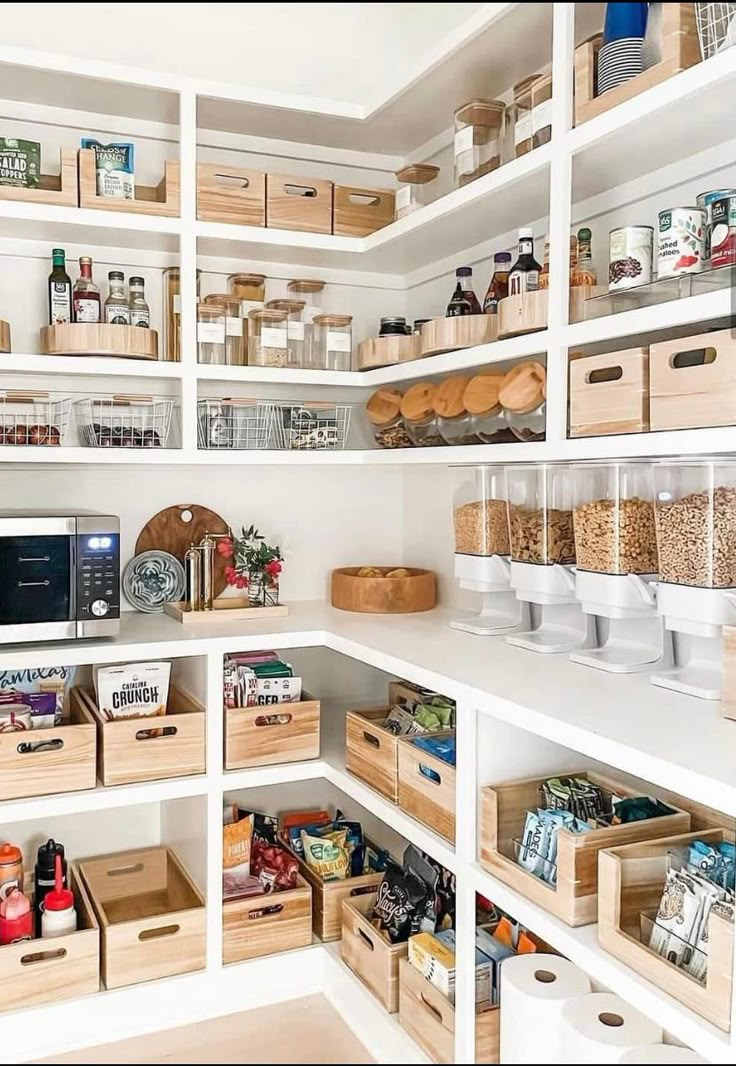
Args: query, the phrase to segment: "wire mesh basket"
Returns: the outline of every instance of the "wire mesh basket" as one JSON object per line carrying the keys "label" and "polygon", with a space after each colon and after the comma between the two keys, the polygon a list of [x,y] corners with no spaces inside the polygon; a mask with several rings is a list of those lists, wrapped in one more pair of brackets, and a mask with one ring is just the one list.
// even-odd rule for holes
{"label": "wire mesh basket", "polygon": [[700,48],[703,59],[707,59],[719,53],[736,44],[736,3],[695,3],[697,26]]}
{"label": "wire mesh basket", "polygon": [[72,400],[44,392],[8,390],[0,392],[0,444],[16,446],[60,446],[64,441],[69,425]]}
{"label": "wire mesh basket", "polygon": [[245,398],[227,398],[223,399],[199,399],[198,404],[198,446],[203,449],[226,449],[259,450],[280,446],[274,439],[274,406],[272,402]]}
{"label": "wire mesh basket", "polygon": [[277,446],[288,450],[343,450],[348,438],[352,407],[347,404],[309,401],[301,403],[277,404],[275,417]]}
{"label": "wire mesh basket", "polygon": [[135,395],[112,395],[87,398],[76,401],[74,405],[82,443],[85,447],[120,448],[165,448],[168,442],[174,405],[172,400]]}

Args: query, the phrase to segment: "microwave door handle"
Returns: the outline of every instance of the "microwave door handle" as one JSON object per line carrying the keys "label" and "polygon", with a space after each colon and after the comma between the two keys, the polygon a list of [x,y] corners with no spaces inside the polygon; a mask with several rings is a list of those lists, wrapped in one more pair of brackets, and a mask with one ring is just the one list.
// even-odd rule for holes
{"label": "microwave door handle", "polygon": [[50,556],[46,555],[47,556],[32,557],[18,556],[18,563],[30,563],[39,562],[46,563],[50,562]]}
{"label": "microwave door handle", "polygon": [[75,533],[69,537],[70,547],[69,614],[69,620],[76,623],[76,635],[79,636],[81,632],[77,615],[77,586],[78,578],[77,567],[78,551],[76,527],[75,521]]}
{"label": "microwave door handle", "polygon": [[48,587],[50,583],[48,579],[37,581],[18,581],[17,585],[19,588],[32,587]]}

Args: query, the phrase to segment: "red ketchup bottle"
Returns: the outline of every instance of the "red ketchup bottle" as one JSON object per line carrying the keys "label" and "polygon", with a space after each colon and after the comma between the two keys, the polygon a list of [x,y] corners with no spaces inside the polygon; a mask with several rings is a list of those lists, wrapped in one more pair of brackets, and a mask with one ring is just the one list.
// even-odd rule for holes
{"label": "red ketchup bottle", "polygon": [[19,888],[13,888],[0,903],[0,946],[33,939],[33,915],[30,900]]}

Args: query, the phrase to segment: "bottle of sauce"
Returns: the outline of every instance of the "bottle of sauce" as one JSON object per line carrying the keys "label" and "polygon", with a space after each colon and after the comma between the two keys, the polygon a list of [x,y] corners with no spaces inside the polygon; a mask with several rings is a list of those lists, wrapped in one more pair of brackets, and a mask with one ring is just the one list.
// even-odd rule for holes
{"label": "bottle of sauce", "polygon": [[150,311],[149,306],[145,298],[145,280],[141,277],[131,277],[129,280],[129,299],[130,321],[130,325],[146,328],[150,328]]}
{"label": "bottle of sauce", "polygon": [[105,302],[105,323],[110,324],[117,324],[130,325],[130,311],[128,298],[125,293],[123,272],[119,271],[108,272],[109,294]]}
{"label": "bottle of sauce", "polygon": [[571,286],[577,286],[586,285],[593,286],[597,285],[597,272],[592,257],[592,233],[588,227],[583,227],[577,233],[577,261],[573,269],[571,266]]}
{"label": "bottle of sauce", "polygon": [[524,293],[538,290],[541,267],[534,257],[534,237],[532,228],[520,228],[518,236],[518,257],[509,274],[509,295],[523,295]]}
{"label": "bottle of sauce", "polygon": [[65,253],[63,249],[55,248],[52,252],[52,270],[48,278],[48,299],[49,325],[69,323],[73,321],[72,296],[72,283],[65,267]]}
{"label": "bottle of sauce", "polygon": [[446,310],[446,317],[453,317],[464,316],[472,314],[471,306],[464,294],[460,280],[458,280],[453,294]]}
{"label": "bottle of sauce", "polygon": [[549,289],[549,272],[550,244],[549,235],[546,235],[544,243],[544,255],[542,267],[539,277],[539,289]]}
{"label": "bottle of sauce", "polygon": [[0,903],[0,945],[12,944],[33,939],[33,915],[30,900],[20,888],[13,888]]}
{"label": "bottle of sauce", "polygon": [[20,849],[11,843],[1,843],[0,848],[0,901],[8,895],[11,890],[23,887],[24,874],[22,853]]}
{"label": "bottle of sauce", "polygon": [[456,288],[446,312],[446,317],[453,317],[459,315],[472,315],[481,314],[480,304],[474,292],[472,282],[472,267],[459,267],[456,271]]}
{"label": "bottle of sauce", "polygon": [[74,321],[80,323],[99,323],[101,311],[99,287],[92,280],[92,261],[90,257],[83,256],[79,258],[80,275],[74,285],[73,292],[73,307]]}
{"label": "bottle of sauce", "polygon": [[67,868],[65,857],[64,845],[49,838],[46,843],[39,846],[37,853],[37,859],[34,872],[34,902],[36,914],[37,929],[40,929],[45,897],[55,887],[56,871],[56,860],[60,858],[62,873],[62,888],[67,886]]}
{"label": "bottle of sauce", "polygon": [[63,887],[62,862],[61,856],[57,855],[55,866],[55,883],[54,888],[46,894],[42,916],[41,933],[41,938],[55,938],[77,930],[77,916],[74,904],[74,897],[72,891]]}
{"label": "bottle of sauce", "polygon": [[484,299],[483,313],[490,314],[498,314],[498,302],[508,296],[508,283],[512,257],[510,252],[499,252],[494,255],[494,266],[488,289]]}

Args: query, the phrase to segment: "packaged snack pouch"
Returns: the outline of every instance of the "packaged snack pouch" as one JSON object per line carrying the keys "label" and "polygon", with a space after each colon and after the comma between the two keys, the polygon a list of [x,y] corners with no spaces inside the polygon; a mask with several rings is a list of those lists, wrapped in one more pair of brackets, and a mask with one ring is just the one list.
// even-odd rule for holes
{"label": "packaged snack pouch", "polygon": [[405,942],[411,934],[419,931],[421,916],[425,912],[428,886],[411,872],[403,870],[399,864],[389,861],[383,881],[378,886],[376,901],[372,913],[371,921],[377,928],[387,934],[392,943]]}
{"label": "packaged snack pouch", "polygon": [[347,850],[344,845],[347,834],[346,830],[330,833],[325,836],[314,836],[302,829],[301,838],[305,861],[310,868],[324,881],[344,880],[348,875],[350,861]]}
{"label": "packaged snack pouch", "polygon": [[95,162],[97,194],[102,197],[129,200],[134,200],[134,145],[128,142],[105,145],[93,138],[81,138],[82,149],[92,149],[95,156]]}

